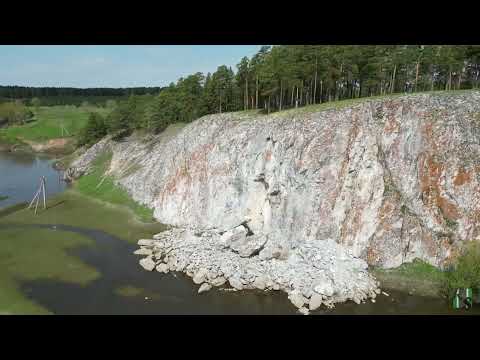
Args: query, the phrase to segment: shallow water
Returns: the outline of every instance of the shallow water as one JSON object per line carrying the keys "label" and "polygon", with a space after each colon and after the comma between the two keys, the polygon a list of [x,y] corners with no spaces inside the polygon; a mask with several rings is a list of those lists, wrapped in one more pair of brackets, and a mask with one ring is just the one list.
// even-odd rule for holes
{"label": "shallow water", "polygon": [[[148,272],[141,268],[138,262],[141,257],[133,254],[137,247],[102,231],[57,225],[56,230],[76,232],[94,240],[97,245],[77,248],[68,252],[100,271],[101,277],[85,286],[48,280],[26,282],[22,284],[22,289],[28,297],[56,314],[253,314],[295,314],[294,309],[284,294],[279,293],[269,294],[254,292],[239,293],[225,292],[214,289],[201,295],[197,294],[198,286],[193,284],[189,278],[179,273],[162,274],[157,272]],[[123,296],[116,293],[118,289],[128,285],[142,289],[143,293],[136,296]],[[53,229],[53,225],[30,225],[36,227]]]}
{"label": "shallow water", "polygon": [[[296,314],[295,310],[284,293],[271,291],[267,292],[252,291],[234,292],[225,292],[215,288],[201,295],[197,294],[199,286],[192,283],[191,279],[180,273],[161,274],[155,271],[147,272],[138,265],[140,257],[132,253],[137,247],[113,236],[100,231],[67,226],[57,225],[55,230],[53,225],[21,225],[33,226],[54,231],[70,231],[81,234],[94,240],[97,246],[87,246],[74,249],[70,253],[98,270],[102,276],[85,286],[49,280],[34,281],[22,283],[21,289],[28,297],[56,314],[134,314],[138,315],[161,314],[199,315],[204,314],[218,315],[222,314],[249,315],[257,315]],[[467,311],[455,311],[449,308],[444,300],[417,296],[413,296],[395,291],[388,291],[389,296],[379,295],[374,304],[370,300],[360,305],[350,302],[339,304],[333,309],[324,309],[313,312],[312,315],[439,315],[443,314],[456,315],[480,314],[480,309],[478,305]],[[134,296],[124,296],[117,294],[118,288],[129,286],[142,289],[142,293]]]}
{"label": "shallow water", "polygon": [[[94,240],[96,246],[86,246],[73,249],[70,253],[98,270],[100,274],[99,278],[85,286],[50,280],[39,280],[21,283],[21,288],[26,296],[56,314],[251,314],[296,314],[296,310],[287,298],[286,293],[276,292],[245,291],[239,292],[225,292],[215,288],[208,292],[200,295],[197,292],[199,286],[194,284],[191,279],[180,273],[161,274],[155,271],[148,272],[141,268],[138,262],[141,257],[133,254],[137,247],[102,231],[61,225],[14,225],[1,225],[1,228],[34,226],[55,231],[75,232]],[[0,195],[6,195],[11,197],[0,203],[0,207],[31,200],[37,186],[38,178],[42,175],[47,177],[47,189],[49,196],[64,190],[66,184],[58,183],[58,172],[51,168],[52,159],[25,154],[0,153]],[[370,300],[363,304],[358,305],[352,302],[337,305],[334,309],[322,309],[311,314],[342,315],[423,314],[480,314],[480,305],[476,305],[469,311],[453,311],[444,300],[415,296],[388,290],[389,296],[379,295],[374,304]],[[143,291],[135,296],[122,296],[117,293],[118,289],[127,286],[132,286]]]}
{"label": "shallow water", "polygon": [[18,203],[31,201],[39,186],[41,176],[45,176],[47,195],[49,197],[64,190],[66,185],[63,181],[59,181],[60,173],[52,167],[53,158],[36,154],[24,153],[0,152],[0,197],[5,196],[9,197],[0,201],[0,209]]}

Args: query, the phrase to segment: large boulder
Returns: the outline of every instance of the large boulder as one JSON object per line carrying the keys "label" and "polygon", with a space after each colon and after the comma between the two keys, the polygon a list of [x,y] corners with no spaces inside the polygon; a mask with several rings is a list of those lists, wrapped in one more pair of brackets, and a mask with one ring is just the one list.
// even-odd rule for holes
{"label": "large boulder", "polygon": [[254,235],[250,236],[247,236],[240,238],[236,241],[231,242],[230,248],[238,253],[242,257],[249,257],[253,255],[258,254],[265,244],[268,239],[266,235]]}
{"label": "large boulder", "polygon": [[149,271],[153,271],[156,265],[152,258],[150,257],[146,257],[148,258],[144,258],[139,261],[140,264],[145,270]]}

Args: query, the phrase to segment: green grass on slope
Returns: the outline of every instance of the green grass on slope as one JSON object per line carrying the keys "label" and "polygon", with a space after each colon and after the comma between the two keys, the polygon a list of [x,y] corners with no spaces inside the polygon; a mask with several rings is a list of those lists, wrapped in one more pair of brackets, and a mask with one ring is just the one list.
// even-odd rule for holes
{"label": "green grass on slope", "polygon": [[375,100],[386,100],[393,99],[405,96],[409,96],[424,95],[426,94],[435,96],[463,94],[471,92],[478,91],[478,90],[469,90],[441,91],[432,91],[412,93],[397,93],[378,96],[366,97],[351,99],[347,99],[336,101],[327,102],[320,104],[310,105],[293,109],[284,110],[277,113],[284,114],[295,114],[319,112],[322,111],[336,109],[340,109],[359,104],[365,102]]}
{"label": "green grass on slope", "polygon": [[436,96],[449,95],[457,95],[473,92],[478,92],[478,90],[466,89],[467,90],[435,91],[431,91],[412,93],[407,94],[403,93],[397,93],[378,96],[366,97],[351,99],[346,99],[335,101],[325,102],[321,104],[318,104],[303,106],[296,108],[291,108],[280,111],[272,112],[268,115],[261,109],[254,109],[243,111],[245,110],[229,113],[236,116],[240,120],[258,116],[265,116],[285,115],[290,116],[290,115],[314,113],[329,110],[336,110],[345,108],[369,101],[376,100],[386,100],[393,99],[405,96],[414,96],[427,94]]}
{"label": "green grass on slope", "polygon": [[418,295],[438,297],[443,295],[443,289],[446,277],[445,272],[419,259],[415,259],[412,263],[405,263],[396,268],[390,269],[372,269],[373,274],[380,282],[382,287],[388,289],[395,289],[407,292],[411,291]]}
{"label": "green grass on slope", "polygon": [[398,274],[407,277],[415,277],[419,279],[429,280],[437,282],[443,281],[445,276],[443,272],[434,266],[416,258],[413,262],[409,263],[404,263],[399,267],[392,270],[385,270],[388,271],[393,271]]}
{"label": "green grass on slope", "polygon": [[111,159],[112,153],[104,153],[97,158],[93,163],[93,171],[87,175],[83,176],[75,182],[75,189],[82,194],[116,205],[124,206],[132,210],[135,215],[142,221],[146,222],[150,222],[154,221],[153,216],[153,210],[134,201],[124,189],[114,183],[114,179],[110,176],[103,176]]}
{"label": "green grass on slope", "polygon": [[75,247],[83,245],[90,245],[94,243],[89,239],[78,234],[68,232],[45,229],[25,228],[0,228],[0,314],[49,314],[48,310],[30,300],[20,291],[18,281],[25,280],[49,279],[74,283],[85,285],[101,276],[95,269],[76,258],[67,254],[66,250]]}
{"label": "green grass on slope", "polygon": [[[76,136],[82,128],[86,125],[90,112],[98,112],[104,115],[108,114],[109,109],[94,107],[57,106],[41,107],[37,109],[33,107],[28,108],[34,113],[35,120],[25,125],[17,126],[13,126],[6,128],[0,129],[0,138],[3,142],[10,143],[15,143],[22,139],[29,141],[45,141],[50,139],[63,137]],[[62,132],[62,125],[67,132]]]}

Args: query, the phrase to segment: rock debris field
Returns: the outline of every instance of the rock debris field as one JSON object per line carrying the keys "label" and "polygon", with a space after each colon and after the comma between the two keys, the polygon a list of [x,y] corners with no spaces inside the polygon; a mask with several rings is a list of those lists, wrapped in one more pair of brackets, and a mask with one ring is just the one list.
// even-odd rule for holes
{"label": "rock debris field", "polygon": [[194,283],[200,285],[199,293],[210,290],[214,286],[235,291],[250,289],[257,289],[265,291],[282,291],[287,293],[289,299],[299,312],[306,314],[322,306],[333,307],[335,303],[352,300],[359,304],[369,298],[375,298],[380,292],[378,284],[367,271],[368,266],[364,260],[354,257],[343,247],[330,239],[319,241],[309,241],[294,249],[287,249],[270,245],[276,243],[264,235],[248,235],[248,228],[241,225],[221,234],[215,230],[199,231],[175,228],[155,235],[153,239],[142,239],[138,241],[139,248],[134,254],[146,256],[140,260],[140,266],[149,271],[155,270],[164,273],[171,271],[183,272],[193,279]]}

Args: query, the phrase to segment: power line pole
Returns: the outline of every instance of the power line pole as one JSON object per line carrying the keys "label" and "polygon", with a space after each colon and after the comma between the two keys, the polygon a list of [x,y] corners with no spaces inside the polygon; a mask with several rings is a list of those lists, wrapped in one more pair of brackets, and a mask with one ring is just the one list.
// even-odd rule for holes
{"label": "power line pole", "polygon": [[43,175],[40,179],[40,185],[32,200],[29,205],[27,209],[31,208],[34,202],[35,202],[35,215],[37,212],[38,205],[40,198],[41,193],[43,196],[43,206],[45,210],[46,208],[46,188],[45,183],[46,185],[46,180],[44,176]]}

